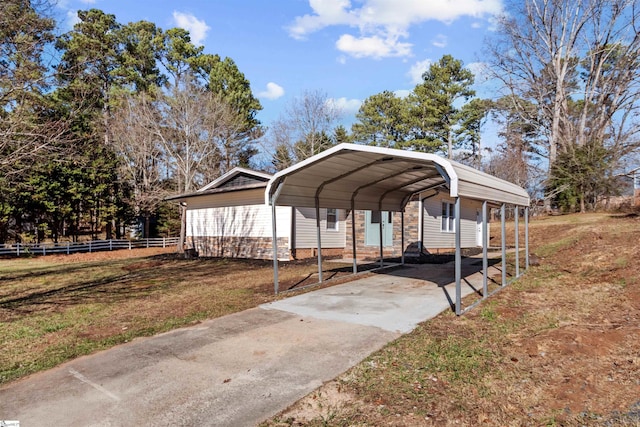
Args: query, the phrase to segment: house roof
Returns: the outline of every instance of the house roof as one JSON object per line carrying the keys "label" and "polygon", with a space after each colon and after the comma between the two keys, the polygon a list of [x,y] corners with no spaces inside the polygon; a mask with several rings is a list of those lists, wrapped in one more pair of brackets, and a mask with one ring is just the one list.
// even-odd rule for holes
{"label": "house roof", "polygon": [[265,194],[266,203],[270,203],[274,198],[277,205],[304,207],[314,207],[317,201],[319,207],[334,208],[393,211],[402,211],[412,195],[428,190],[447,189],[450,196],[523,206],[529,206],[529,194],[519,186],[450,160],[431,154],[352,144],[340,144],[277,173],[269,181]]}
{"label": "house roof", "polygon": [[253,189],[266,187],[272,175],[240,167],[236,167],[194,192],[181,194],[173,196],[167,197],[166,200],[181,201],[190,198],[214,194]]}

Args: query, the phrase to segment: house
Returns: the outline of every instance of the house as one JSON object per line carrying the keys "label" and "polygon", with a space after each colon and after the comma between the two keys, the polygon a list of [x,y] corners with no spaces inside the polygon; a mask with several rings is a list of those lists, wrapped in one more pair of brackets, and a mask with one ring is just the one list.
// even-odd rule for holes
{"label": "house", "polygon": [[[166,199],[186,205],[186,247],[205,257],[231,257],[265,259],[272,259],[272,209],[264,203],[264,192],[271,175],[243,168],[236,167],[193,193],[179,195]],[[316,212],[313,208],[279,207],[276,210],[276,219],[278,247],[278,260],[289,260],[317,256],[317,235]],[[319,209],[323,255],[342,255],[344,251],[346,230],[344,210],[325,208]]]}
{"label": "house", "polygon": [[[264,203],[264,191],[273,175],[237,167],[196,191],[192,193],[175,196],[167,199],[186,204],[186,247],[203,257],[229,257],[263,259],[272,259],[272,237],[271,208]],[[356,221],[356,251],[358,259],[373,259],[379,257],[380,225],[382,220],[383,240],[383,252],[385,257],[399,257],[404,253],[409,256],[416,256],[421,252],[437,252],[455,248],[452,218],[453,202],[445,193],[436,192],[431,194],[418,194],[405,207],[405,235],[408,243],[402,248],[400,215],[396,212],[386,212],[356,210],[353,216],[350,210],[330,208],[320,208],[321,241],[323,255],[352,257],[352,219]],[[315,209],[308,207],[290,207],[278,206],[276,210],[278,237],[278,259],[282,261],[316,257],[317,253],[317,233]],[[477,231],[481,202],[464,201],[462,205],[463,248],[482,246],[481,231]]]}

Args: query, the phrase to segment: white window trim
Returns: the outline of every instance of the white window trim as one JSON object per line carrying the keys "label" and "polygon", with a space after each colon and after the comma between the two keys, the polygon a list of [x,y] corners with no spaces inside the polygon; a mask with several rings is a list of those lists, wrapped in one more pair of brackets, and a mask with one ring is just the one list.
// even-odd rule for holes
{"label": "white window trim", "polygon": [[440,222],[441,228],[441,233],[455,233],[455,207],[454,203],[447,200],[442,200],[441,207],[443,209],[445,205],[447,206],[446,211],[446,219],[447,217],[446,225],[446,230],[443,226],[443,223],[445,216],[441,214]]}
{"label": "white window trim", "polygon": [[[339,213],[338,209],[332,208],[327,208],[326,211],[326,231],[334,232],[338,232],[339,230]],[[331,210],[335,211],[335,221],[334,226],[333,228],[329,227],[329,211]]]}

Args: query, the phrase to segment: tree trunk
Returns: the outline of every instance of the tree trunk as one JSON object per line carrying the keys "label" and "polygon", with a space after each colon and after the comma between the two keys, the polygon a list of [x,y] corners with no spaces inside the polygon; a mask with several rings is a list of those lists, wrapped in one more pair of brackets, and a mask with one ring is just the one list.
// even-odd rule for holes
{"label": "tree trunk", "polygon": [[149,238],[150,236],[150,215],[148,214],[144,216],[144,222],[143,237],[145,238]]}

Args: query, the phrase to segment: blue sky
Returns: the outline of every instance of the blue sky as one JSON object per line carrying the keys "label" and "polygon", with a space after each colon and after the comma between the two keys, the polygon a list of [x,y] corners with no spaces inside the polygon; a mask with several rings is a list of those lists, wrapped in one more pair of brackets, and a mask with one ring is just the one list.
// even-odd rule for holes
{"label": "blue sky", "polygon": [[[232,58],[251,83],[254,94],[260,98],[263,107],[258,117],[266,127],[281,114],[289,101],[307,91],[322,91],[343,109],[343,122],[349,127],[361,102],[368,97],[384,90],[406,92],[414,87],[431,61],[436,61],[445,54],[451,54],[477,73],[482,63],[482,43],[490,33],[495,17],[503,8],[502,0],[211,0],[152,1],[146,0],[59,0],[57,9],[62,31],[72,28],[78,10],[96,8],[115,15],[120,24],[147,19],[162,28],[182,27],[190,31],[194,43],[204,46],[205,52]],[[479,96],[491,98],[491,94],[478,83]]]}

